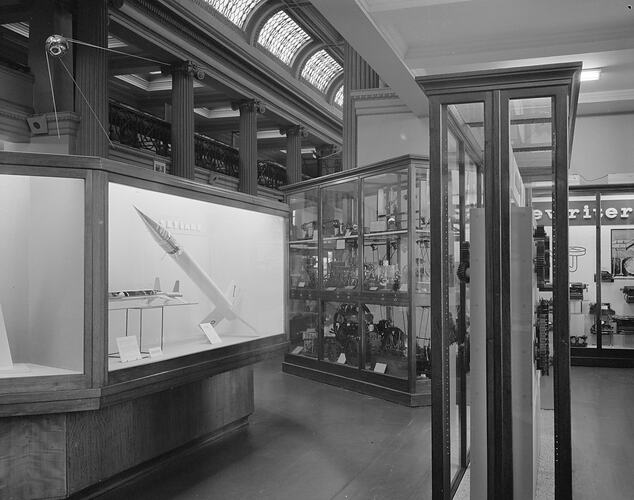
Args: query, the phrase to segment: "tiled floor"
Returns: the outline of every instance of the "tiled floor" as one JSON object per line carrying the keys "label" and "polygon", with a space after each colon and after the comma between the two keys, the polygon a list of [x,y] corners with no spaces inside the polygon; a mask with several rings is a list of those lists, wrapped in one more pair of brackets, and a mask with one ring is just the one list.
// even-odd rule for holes
{"label": "tiled floor", "polygon": [[[175,499],[270,500],[399,500],[431,498],[430,459],[430,408],[412,409],[337,388],[281,373],[280,358],[255,366],[256,409],[247,430],[192,455],[159,474],[118,489],[100,498],[147,500]],[[575,500],[630,500],[634,498],[634,370],[573,367],[572,373],[573,444]]]}

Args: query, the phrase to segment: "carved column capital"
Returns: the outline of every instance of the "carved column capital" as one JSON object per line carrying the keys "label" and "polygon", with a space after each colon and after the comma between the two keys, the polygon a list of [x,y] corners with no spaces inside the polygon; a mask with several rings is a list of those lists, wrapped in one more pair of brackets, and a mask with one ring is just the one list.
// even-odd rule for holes
{"label": "carved column capital", "polygon": [[257,113],[263,114],[266,109],[265,105],[260,101],[256,99],[250,99],[248,100],[235,101],[230,104],[233,111],[238,110],[242,113],[246,112]]}
{"label": "carved column capital", "polygon": [[178,73],[183,75],[192,76],[198,80],[203,80],[205,76],[205,72],[197,65],[193,61],[189,60],[185,60],[173,64],[167,68],[163,68],[163,74],[165,75],[169,74],[173,75]]}
{"label": "carved column capital", "polygon": [[293,126],[281,127],[279,128],[280,134],[285,135],[288,137],[294,136],[298,136],[302,138],[305,138],[309,135],[305,127],[301,125],[291,125]]}

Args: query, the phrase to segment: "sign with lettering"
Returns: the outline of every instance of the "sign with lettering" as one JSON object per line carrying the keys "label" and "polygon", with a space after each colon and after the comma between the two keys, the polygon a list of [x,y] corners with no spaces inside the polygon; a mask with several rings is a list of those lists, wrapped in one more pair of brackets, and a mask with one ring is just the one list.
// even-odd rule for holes
{"label": "sign with lettering", "polygon": [[[601,223],[605,225],[617,225],[634,224],[634,199],[611,199],[602,201],[602,206],[599,212],[601,219]],[[568,217],[569,225],[573,226],[578,225],[596,225],[596,221],[597,209],[594,202],[590,201],[569,201],[568,206]],[[532,205],[534,218],[537,224],[547,226],[552,225],[553,212],[551,203],[547,202],[534,201]]]}

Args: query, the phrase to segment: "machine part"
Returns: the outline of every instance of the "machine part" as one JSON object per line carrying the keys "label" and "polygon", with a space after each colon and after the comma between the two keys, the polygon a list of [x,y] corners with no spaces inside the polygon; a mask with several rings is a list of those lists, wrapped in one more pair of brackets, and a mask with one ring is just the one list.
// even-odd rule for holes
{"label": "machine part", "polygon": [[467,241],[465,241],[460,244],[460,262],[457,271],[457,276],[459,280],[465,283],[470,283],[470,274],[469,270],[470,264],[470,243]]}
{"label": "machine part", "polygon": [[540,225],[536,227],[533,236],[536,248],[535,265],[534,267],[537,278],[537,286],[540,291],[552,291],[552,285],[550,282],[550,239],[546,233],[544,227]]}
{"label": "machine part", "polygon": [[537,317],[536,328],[536,334],[534,350],[534,354],[537,368],[542,372],[542,375],[549,375],[550,358],[549,343],[550,317],[552,306],[552,301],[541,299],[537,306],[536,313]]}

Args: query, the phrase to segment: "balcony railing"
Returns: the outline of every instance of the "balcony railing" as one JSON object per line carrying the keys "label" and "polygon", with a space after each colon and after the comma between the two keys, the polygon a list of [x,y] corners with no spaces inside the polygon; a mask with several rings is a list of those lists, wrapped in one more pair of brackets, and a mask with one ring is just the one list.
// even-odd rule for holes
{"label": "balcony railing", "polygon": [[[126,105],[111,100],[109,110],[109,132],[111,140],[133,148],[149,151],[158,155],[169,157],[171,152],[171,124],[159,118]],[[239,150],[214,139],[195,133],[194,144],[195,166],[236,178],[239,178]],[[288,183],[285,167],[277,163],[258,159],[257,165],[258,171],[258,184],[275,189]]]}

